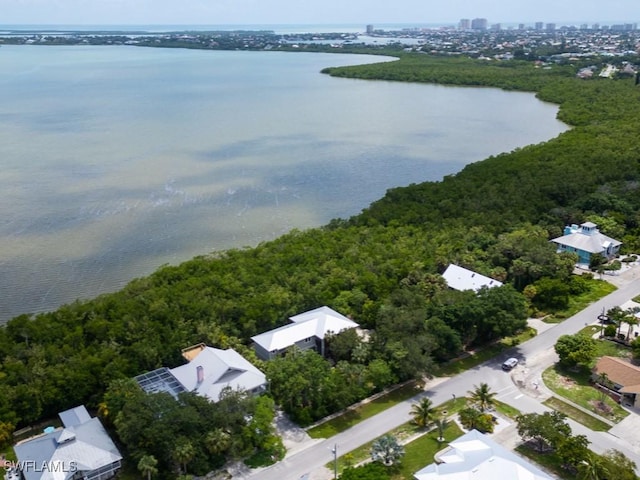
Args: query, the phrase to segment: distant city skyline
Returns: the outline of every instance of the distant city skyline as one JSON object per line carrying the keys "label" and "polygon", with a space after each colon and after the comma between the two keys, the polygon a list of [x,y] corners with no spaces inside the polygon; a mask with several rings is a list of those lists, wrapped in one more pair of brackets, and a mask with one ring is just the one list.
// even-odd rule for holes
{"label": "distant city skyline", "polygon": [[377,1],[353,0],[346,2],[335,0],[323,0],[302,5],[296,0],[166,0],[0,0],[0,25],[40,24],[45,25],[221,25],[229,24],[256,25],[272,24],[339,25],[365,24],[456,25],[461,19],[486,18],[489,24],[498,23],[510,24],[544,22],[562,24],[602,23],[601,24],[640,22],[640,3],[636,0],[611,0],[607,2],[592,0],[540,0],[536,2],[497,0],[450,0],[446,2],[426,2],[422,0]]}

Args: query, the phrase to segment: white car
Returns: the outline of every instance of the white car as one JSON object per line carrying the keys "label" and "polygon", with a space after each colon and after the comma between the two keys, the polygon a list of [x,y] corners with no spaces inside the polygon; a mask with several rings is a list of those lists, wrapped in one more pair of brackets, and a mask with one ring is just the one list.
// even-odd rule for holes
{"label": "white car", "polygon": [[518,359],[513,357],[512,357],[508,359],[502,364],[502,369],[506,371],[508,371],[514,368],[518,363]]}

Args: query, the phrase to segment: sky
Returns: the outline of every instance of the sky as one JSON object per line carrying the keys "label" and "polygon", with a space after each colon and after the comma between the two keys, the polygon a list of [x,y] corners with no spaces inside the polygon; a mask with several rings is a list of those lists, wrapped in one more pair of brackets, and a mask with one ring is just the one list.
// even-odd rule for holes
{"label": "sky", "polygon": [[486,18],[491,23],[532,23],[537,21],[573,24],[598,22],[602,24],[623,23],[640,23],[640,0],[634,0],[377,0],[82,0],[0,0],[0,25],[162,25],[287,24],[332,25],[369,24],[454,25],[462,18]]}

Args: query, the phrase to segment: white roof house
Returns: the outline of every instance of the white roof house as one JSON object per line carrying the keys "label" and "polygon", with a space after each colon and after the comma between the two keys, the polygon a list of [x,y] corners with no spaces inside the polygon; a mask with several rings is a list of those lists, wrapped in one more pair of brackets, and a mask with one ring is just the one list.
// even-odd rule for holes
{"label": "white roof house", "polygon": [[330,333],[336,334],[346,330],[359,327],[357,323],[328,307],[324,306],[313,310],[290,317],[292,323],[263,333],[252,337],[258,355],[266,359],[270,358],[282,351],[295,345],[302,349],[318,347],[317,343],[321,344],[320,353],[324,353],[323,349],[325,336]]}
{"label": "white roof house", "polygon": [[442,275],[450,288],[460,291],[469,290],[477,291],[484,287],[488,287],[489,288],[503,286],[502,282],[498,281],[454,264],[450,264]]}
{"label": "white roof house", "polygon": [[134,377],[142,389],[149,393],[164,391],[175,396],[182,392],[194,392],[215,402],[219,400],[221,391],[226,388],[238,389],[254,393],[260,393],[266,389],[267,381],[264,374],[233,349],[222,350],[200,344],[183,351],[183,355],[190,361],[186,364],[172,369],[162,368]]}
{"label": "white roof house", "polygon": [[438,463],[432,463],[414,474],[415,480],[494,480],[498,479],[521,480],[551,480],[551,477],[538,468],[519,456],[501,446],[485,435],[476,430],[472,430],[449,444],[449,447],[437,454],[436,459]]}
{"label": "white roof house", "polygon": [[106,479],[114,475],[121,466],[122,457],[98,418],[91,418],[85,407],[81,406],[59,414],[64,426],[47,433],[23,441],[17,444],[14,449],[25,480],[65,480],[73,478]]}

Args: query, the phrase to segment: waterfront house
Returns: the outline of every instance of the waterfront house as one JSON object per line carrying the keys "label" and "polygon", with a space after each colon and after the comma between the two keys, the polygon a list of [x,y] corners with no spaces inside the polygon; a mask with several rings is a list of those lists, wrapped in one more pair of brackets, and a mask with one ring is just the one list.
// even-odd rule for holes
{"label": "waterfront house", "polygon": [[65,480],[72,479],[95,480],[106,480],[114,476],[121,467],[122,456],[97,417],[92,418],[84,406],[80,406],[59,413],[63,426],[59,428],[48,427],[44,433],[18,443],[14,448],[21,474],[25,480]]}
{"label": "waterfront house", "polygon": [[324,306],[313,310],[290,317],[291,323],[252,337],[257,355],[264,360],[269,360],[283,353],[288,349],[294,346],[302,350],[314,349],[323,356],[325,355],[325,338],[329,333],[337,334],[347,329],[358,328],[358,324],[330,308]]}
{"label": "waterfront house", "polygon": [[493,480],[498,479],[521,480],[552,480],[550,476],[526,460],[501,446],[485,435],[474,429],[448,444],[450,445],[435,455],[435,463],[430,464],[414,474],[415,480],[435,480],[439,479],[454,480]]}
{"label": "waterfront house", "polygon": [[603,234],[598,230],[597,225],[591,222],[585,222],[579,226],[574,224],[570,226],[565,227],[563,236],[550,240],[556,244],[558,253],[563,252],[570,252],[578,254],[578,264],[590,265],[591,256],[598,254],[610,261],[619,253],[621,242]]}
{"label": "waterfront house", "polygon": [[257,395],[265,391],[267,386],[267,380],[263,373],[233,349],[222,350],[210,347],[203,344],[199,344],[181,351],[188,363],[172,369],[164,367],[136,376],[135,380],[146,393],[166,392],[176,397],[183,392],[194,392],[214,402],[218,401],[221,393],[224,389],[241,390]]}
{"label": "waterfront house", "polygon": [[442,275],[450,289],[451,288],[460,291],[470,290],[477,291],[484,287],[489,288],[503,286],[502,282],[501,282],[454,264],[450,264]]}

